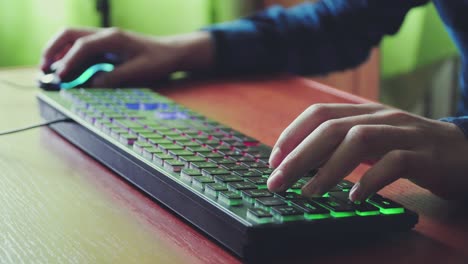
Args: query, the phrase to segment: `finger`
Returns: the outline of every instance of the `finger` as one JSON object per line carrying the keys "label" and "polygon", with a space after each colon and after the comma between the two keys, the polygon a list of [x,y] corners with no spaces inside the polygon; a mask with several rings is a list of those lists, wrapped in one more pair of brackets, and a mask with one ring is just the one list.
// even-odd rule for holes
{"label": "finger", "polygon": [[95,34],[85,36],[77,40],[69,51],[61,61],[61,68],[57,69],[57,73],[61,79],[72,69],[78,65],[82,65],[86,61],[95,56],[101,54],[108,52],[114,53],[121,52],[123,46],[126,43],[124,34],[115,29],[106,29],[108,30],[103,30]]}
{"label": "finger", "polygon": [[361,162],[371,159],[379,159],[387,153],[396,149],[411,149],[415,146],[418,146],[421,137],[412,129],[386,125],[359,125],[351,128],[344,139],[315,177],[313,182],[307,183],[302,190],[303,195],[307,196],[320,195],[324,193],[334,186],[356,168]]}
{"label": "finger", "polygon": [[359,182],[355,184],[355,185],[350,192],[350,201],[362,201],[385,186],[393,182],[399,178],[407,177],[420,169],[422,164],[426,164],[427,160],[423,156],[419,155],[415,152],[406,150],[394,150],[385,155],[385,156],[363,175]]}
{"label": "finger", "polygon": [[314,130],[325,121],[340,118],[373,113],[383,107],[382,105],[374,104],[315,104],[299,115],[281,134],[274,147],[269,162],[272,167],[276,168],[287,155]]}
{"label": "finger", "polygon": [[353,116],[330,120],[323,123],[301,142],[294,150],[289,153],[271,175],[267,182],[269,190],[277,192],[285,190],[301,177],[311,170],[318,168],[327,161],[334,151],[339,145],[351,128],[358,125],[375,124],[400,125],[402,123],[400,115],[387,111],[381,111],[380,113],[372,114],[366,114],[358,116]]}
{"label": "finger", "polygon": [[47,70],[53,62],[57,61],[63,57],[64,53],[71,45],[74,42],[78,39],[84,36],[89,35],[97,31],[93,29],[66,29],[57,34],[47,42],[45,50],[44,48],[41,64],[41,70]]}
{"label": "finger", "polygon": [[[149,62],[146,58],[141,57],[128,61],[122,64],[117,67],[111,72],[103,73],[96,77],[92,84],[93,87],[122,87],[130,84],[135,85],[144,85],[160,79],[168,74],[168,72],[160,71],[158,72],[153,69],[158,69],[163,67],[148,67]],[[149,80],[147,76],[152,76]],[[145,80],[145,83],[142,83],[142,80]]]}

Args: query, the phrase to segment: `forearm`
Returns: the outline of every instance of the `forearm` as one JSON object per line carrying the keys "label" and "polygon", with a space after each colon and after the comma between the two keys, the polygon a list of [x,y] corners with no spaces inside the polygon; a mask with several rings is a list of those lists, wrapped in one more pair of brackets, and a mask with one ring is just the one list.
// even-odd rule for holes
{"label": "forearm", "polygon": [[211,34],[205,31],[198,31],[191,33],[172,36],[163,38],[163,41],[168,45],[173,47],[177,56],[176,57],[177,70],[184,71],[210,71],[214,66],[214,61],[215,51],[213,40]]}
{"label": "forearm", "polygon": [[352,67],[364,61],[367,57],[371,48],[379,43],[383,35],[395,33],[401,24],[407,11],[412,7],[426,3],[428,0],[384,0],[351,1],[341,0],[324,0],[317,3],[307,3],[288,9],[276,6],[250,17],[232,22],[215,25],[210,28],[215,40],[216,50],[216,63],[219,70],[230,73],[235,72],[241,73],[283,71],[298,73],[318,74]]}

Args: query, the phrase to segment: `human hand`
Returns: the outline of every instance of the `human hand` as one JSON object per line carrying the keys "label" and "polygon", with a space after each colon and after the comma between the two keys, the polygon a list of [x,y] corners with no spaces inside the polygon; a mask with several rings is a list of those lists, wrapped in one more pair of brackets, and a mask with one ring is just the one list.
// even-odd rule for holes
{"label": "human hand", "polygon": [[133,85],[149,85],[175,71],[184,70],[188,71],[208,69],[212,65],[213,49],[209,32],[198,32],[167,37],[152,37],[125,31],[114,28],[106,29],[82,28],[80,29],[66,29],[50,40],[43,54],[41,68],[44,72],[52,66],[61,79],[78,65],[94,57],[109,53],[117,55],[122,61],[111,73],[103,73],[96,77],[91,86],[110,87]]}
{"label": "human hand", "polygon": [[367,161],[375,161],[374,165],[363,175],[350,192],[350,201],[361,201],[399,178],[406,178],[444,198],[457,199],[467,198],[468,180],[468,141],[460,129],[454,124],[425,118],[377,104],[317,104],[308,108],[288,126],[280,136],[273,149],[270,159],[271,166],[276,168],[268,180],[268,189],[277,192],[287,190],[293,183],[312,169],[320,168],[318,172],[302,189],[303,196],[321,195],[334,186],[362,162]]}

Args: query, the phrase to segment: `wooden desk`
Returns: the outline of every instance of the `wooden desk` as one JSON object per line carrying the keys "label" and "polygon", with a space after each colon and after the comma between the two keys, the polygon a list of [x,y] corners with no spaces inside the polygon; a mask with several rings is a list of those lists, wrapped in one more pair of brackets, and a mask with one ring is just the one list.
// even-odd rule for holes
{"label": "wooden desk", "polygon": [[[238,263],[237,259],[165,209],[154,202],[47,128],[0,137],[0,262],[13,263],[27,262],[120,263]],[[271,146],[284,127],[308,105],[318,102],[365,102],[359,98],[328,89],[316,83],[297,78],[281,77],[275,80],[218,82],[187,85],[183,87],[167,87],[161,91],[175,100],[261,140]],[[315,252],[309,257],[296,262],[338,263],[468,263],[468,222],[467,209],[441,200],[428,192],[404,180],[400,180],[382,192],[420,214],[420,222],[413,231],[401,234],[394,234],[375,242],[335,248],[329,252]],[[35,69],[6,69],[0,71],[0,131],[40,122],[34,95],[39,89],[33,88]],[[355,180],[367,167],[361,166],[349,177]]]}

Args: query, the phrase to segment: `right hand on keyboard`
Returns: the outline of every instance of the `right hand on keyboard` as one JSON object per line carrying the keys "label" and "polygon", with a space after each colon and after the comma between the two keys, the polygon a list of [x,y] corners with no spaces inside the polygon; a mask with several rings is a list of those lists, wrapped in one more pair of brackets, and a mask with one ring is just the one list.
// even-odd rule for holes
{"label": "right hand on keyboard", "polygon": [[41,69],[46,72],[54,63],[53,67],[61,78],[86,60],[105,53],[114,53],[124,61],[114,71],[100,75],[94,81],[92,86],[99,87],[138,86],[136,85],[150,86],[156,81],[175,71],[184,70],[188,71],[208,69],[212,64],[213,49],[209,32],[198,32],[167,37],[152,37],[112,28],[106,29],[81,28],[83,29],[65,29],[50,40],[43,54]]}

